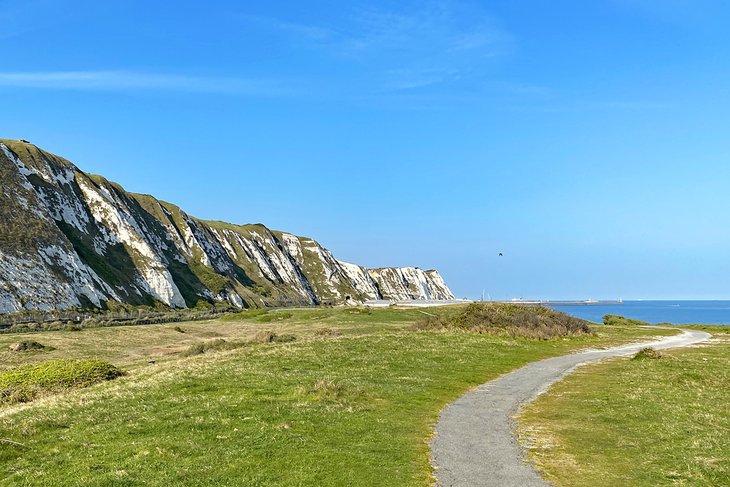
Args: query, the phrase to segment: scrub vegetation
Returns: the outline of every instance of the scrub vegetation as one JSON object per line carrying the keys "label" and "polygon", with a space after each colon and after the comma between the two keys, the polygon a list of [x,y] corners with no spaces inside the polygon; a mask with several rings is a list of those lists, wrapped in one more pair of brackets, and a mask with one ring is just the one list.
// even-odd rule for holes
{"label": "scrub vegetation", "polygon": [[603,318],[603,324],[609,326],[649,326],[650,323],[635,319],[627,318],[622,316],[616,315],[605,315]]}
{"label": "scrub vegetation", "polygon": [[53,360],[36,365],[24,366],[0,372],[0,404],[4,405],[30,401],[44,395],[60,392],[76,388],[89,386],[96,383],[116,378],[122,375],[121,371],[109,363],[96,360]]}
{"label": "scrub vegetation", "polygon": [[593,332],[588,322],[542,306],[529,306],[499,303],[472,303],[455,315],[445,316],[428,316],[420,321],[415,325],[416,329],[432,329],[466,331],[518,337],[541,339],[589,334]]}

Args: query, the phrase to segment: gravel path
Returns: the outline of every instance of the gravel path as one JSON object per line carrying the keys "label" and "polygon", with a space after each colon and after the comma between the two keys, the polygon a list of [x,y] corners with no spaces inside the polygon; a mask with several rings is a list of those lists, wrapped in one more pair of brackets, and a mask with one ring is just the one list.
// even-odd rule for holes
{"label": "gravel path", "polygon": [[535,362],[479,386],[463,396],[442,411],[431,446],[432,462],[436,469],[437,485],[444,487],[490,486],[501,487],[545,487],[549,485],[524,459],[524,455],[518,444],[510,421],[521,405],[533,400],[550,385],[571,372],[576,366],[610,357],[630,355],[647,346],[659,349],[687,346],[707,340],[711,335],[705,332],[684,330],[681,334],[655,341],[600,350],[590,350]]}

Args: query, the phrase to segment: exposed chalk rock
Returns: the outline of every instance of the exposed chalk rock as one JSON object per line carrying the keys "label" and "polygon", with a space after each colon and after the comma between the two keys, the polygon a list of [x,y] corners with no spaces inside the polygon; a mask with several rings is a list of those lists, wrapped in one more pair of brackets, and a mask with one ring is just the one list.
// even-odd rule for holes
{"label": "exposed chalk rock", "polygon": [[352,304],[374,299],[454,299],[452,294],[437,271],[422,271],[416,267],[372,269],[337,260],[333,254],[314,240],[268,229],[262,225],[239,225],[196,219],[175,206],[148,195],[128,193],[120,186],[101,177],[84,173],[68,161],[22,141],[0,140],[0,313],[33,310],[103,307],[111,300],[137,305],[160,303],[173,308],[192,307],[201,301],[226,303],[239,308],[277,305]]}

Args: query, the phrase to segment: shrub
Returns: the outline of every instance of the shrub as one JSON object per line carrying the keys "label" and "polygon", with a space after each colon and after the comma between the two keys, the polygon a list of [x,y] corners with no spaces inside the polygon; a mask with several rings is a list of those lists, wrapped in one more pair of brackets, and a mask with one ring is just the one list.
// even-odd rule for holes
{"label": "shrub", "polygon": [[40,351],[45,350],[49,348],[36,341],[22,341],[20,342],[14,343],[9,346],[9,350],[17,352],[34,351]]}
{"label": "shrub", "polygon": [[7,330],[11,333],[25,333],[39,331],[41,330],[40,325],[36,323],[21,323],[17,324],[12,324]]}
{"label": "shrub", "polygon": [[646,326],[650,325],[650,323],[639,320],[627,318],[617,315],[605,315],[603,318],[603,324],[609,326]]}
{"label": "shrub", "polygon": [[650,347],[645,347],[640,350],[633,358],[633,360],[659,359],[665,356],[664,354]]}
{"label": "shrub", "polygon": [[272,342],[279,343],[287,343],[292,342],[296,340],[296,336],[292,334],[283,334],[279,335],[274,335],[272,339]]}
{"label": "shrub", "polygon": [[[56,311],[31,315],[21,312],[10,315],[3,315],[4,319],[10,326],[0,329],[0,333],[30,332],[67,330],[74,331],[87,328],[98,327],[155,324],[175,322],[206,320],[219,317],[225,313],[230,313],[231,307],[227,306],[221,308],[216,306],[206,309],[168,310],[161,306],[158,310],[148,307],[125,307],[115,310],[109,310],[105,312],[98,312],[97,316],[87,316],[79,324],[75,320],[80,312]],[[69,315],[65,320],[57,319],[58,315]],[[25,321],[33,318],[38,321]]]}
{"label": "shrub", "polygon": [[472,303],[455,315],[447,316],[429,316],[416,323],[411,329],[418,330],[453,330],[538,339],[544,339],[593,333],[587,321],[572,317],[564,313],[540,306],[532,306],[504,303]]}
{"label": "shrub", "polygon": [[276,334],[269,330],[262,330],[257,333],[254,337],[252,341],[258,343],[271,343],[276,335]]}
{"label": "shrub", "polygon": [[0,404],[10,404],[30,401],[43,394],[60,392],[74,388],[85,387],[104,381],[111,380],[124,374],[123,372],[108,362],[96,360],[54,360],[31,366],[23,366],[5,371],[0,373]]}
{"label": "shrub", "polygon": [[296,336],[291,334],[285,334],[279,335],[269,330],[264,330],[266,331],[261,331],[256,334],[251,342],[258,343],[284,343],[291,342],[296,340]]}
{"label": "shrub", "polygon": [[181,356],[186,357],[193,356],[205,353],[205,347],[203,343],[197,343],[199,344],[194,344],[189,347],[181,353]]}
{"label": "shrub", "polygon": [[240,348],[244,344],[235,342],[228,342],[220,338],[192,345],[181,354],[181,356],[186,357],[198,355],[211,352],[229,350]]}

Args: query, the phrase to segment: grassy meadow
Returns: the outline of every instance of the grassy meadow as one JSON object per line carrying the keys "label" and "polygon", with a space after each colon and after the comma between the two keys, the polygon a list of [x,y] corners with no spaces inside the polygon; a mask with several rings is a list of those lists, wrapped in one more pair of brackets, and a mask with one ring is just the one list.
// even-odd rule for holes
{"label": "grassy meadow", "polygon": [[730,327],[686,326],[714,333],[710,344],[691,348],[639,354],[633,358],[616,359],[580,368],[525,408],[518,419],[521,442],[528,448],[530,458],[552,483],[557,486],[691,486],[730,486]]}
{"label": "grassy meadow", "polygon": [[[441,325],[464,310],[459,306],[427,309],[294,309],[234,314],[215,321],[0,335],[0,368],[11,373],[19,367],[65,359],[106,361],[123,370],[124,376],[85,388],[51,392],[30,402],[0,407],[0,485],[162,485],[278,485],[427,486],[432,482],[428,443],[440,410],[470,388],[532,361],[586,347],[598,347],[675,332],[631,326],[596,327],[597,332],[542,339],[511,336],[507,327],[494,334],[443,326],[420,326],[437,316]],[[22,341],[35,341],[49,348],[12,353],[7,346]],[[278,343],[268,337],[293,335],[296,340]],[[204,347],[213,340],[230,346]],[[536,328],[544,325],[544,317],[534,320]]]}

